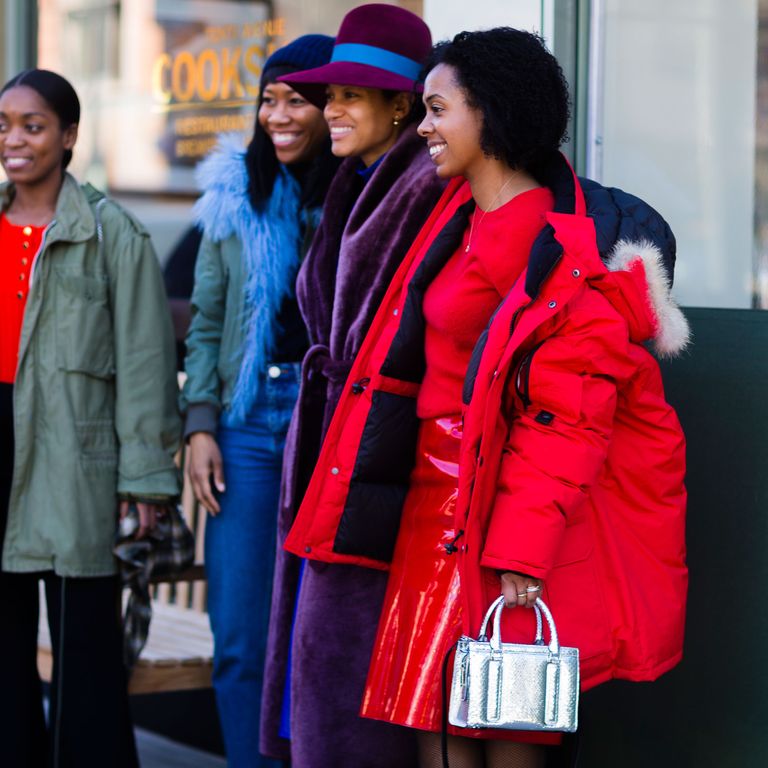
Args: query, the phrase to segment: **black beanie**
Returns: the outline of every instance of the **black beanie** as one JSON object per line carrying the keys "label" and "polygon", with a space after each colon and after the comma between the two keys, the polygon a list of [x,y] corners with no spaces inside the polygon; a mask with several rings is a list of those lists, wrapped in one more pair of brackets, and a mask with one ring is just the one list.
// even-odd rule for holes
{"label": "black beanie", "polygon": [[329,62],[333,49],[335,38],[320,34],[308,34],[299,37],[273,52],[264,63],[261,79],[262,88],[266,83],[275,81],[277,77],[288,73],[321,66]]}

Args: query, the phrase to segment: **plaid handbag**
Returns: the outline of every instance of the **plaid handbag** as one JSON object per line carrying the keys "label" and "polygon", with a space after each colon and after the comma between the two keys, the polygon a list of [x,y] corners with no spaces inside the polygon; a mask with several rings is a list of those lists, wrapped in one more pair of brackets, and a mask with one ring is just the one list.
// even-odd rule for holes
{"label": "plaid handbag", "polygon": [[164,515],[158,518],[156,528],[143,539],[134,539],[139,527],[139,515],[135,504],[131,503],[127,514],[120,520],[114,543],[113,553],[119,561],[122,584],[131,590],[124,613],[124,661],[128,671],[133,668],[146,642],[152,615],[149,585],[151,577],[173,576],[182,573],[193,564],[195,556],[195,540],[177,505],[169,505]]}

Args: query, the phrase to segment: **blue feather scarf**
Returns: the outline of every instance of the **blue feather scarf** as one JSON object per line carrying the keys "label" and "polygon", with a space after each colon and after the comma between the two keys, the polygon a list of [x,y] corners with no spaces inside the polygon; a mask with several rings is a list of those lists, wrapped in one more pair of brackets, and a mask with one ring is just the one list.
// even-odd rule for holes
{"label": "blue feather scarf", "polygon": [[204,193],[194,206],[193,217],[208,239],[218,243],[234,234],[240,242],[245,270],[243,328],[245,341],[230,408],[236,422],[243,423],[258,394],[261,378],[274,350],[278,314],[285,297],[293,294],[296,275],[300,261],[301,225],[300,187],[297,181],[281,166],[270,197],[262,211],[255,211],[250,202],[244,149],[239,134],[229,134],[221,137],[215,150],[197,168],[197,181]]}

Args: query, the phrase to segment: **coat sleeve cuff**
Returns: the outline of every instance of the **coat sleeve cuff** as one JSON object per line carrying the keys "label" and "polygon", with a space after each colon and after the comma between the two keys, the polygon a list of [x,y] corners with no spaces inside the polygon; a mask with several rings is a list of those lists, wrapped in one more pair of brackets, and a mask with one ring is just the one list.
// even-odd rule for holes
{"label": "coat sleeve cuff", "polygon": [[160,498],[173,500],[178,498],[180,494],[180,474],[178,470],[171,469],[149,475],[143,478],[133,479],[120,478],[118,482],[117,495],[122,500],[135,500],[150,503],[159,503]]}
{"label": "coat sleeve cuff", "polygon": [[217,430],[218,423],[219,409],[211,403],[192,403],[188,406],[183,436],[185,441],[195,432],[207,432],[215,435]]}
{"label": "coat sleeve cuff", "polygon": [[480,565],[483,567],[491,569],[500,574],[511,571],[521,573],[531,577],[544,580],[548,577],[549,569],[533,564],[515,560],[507,560],[492,556],[482,555]]}

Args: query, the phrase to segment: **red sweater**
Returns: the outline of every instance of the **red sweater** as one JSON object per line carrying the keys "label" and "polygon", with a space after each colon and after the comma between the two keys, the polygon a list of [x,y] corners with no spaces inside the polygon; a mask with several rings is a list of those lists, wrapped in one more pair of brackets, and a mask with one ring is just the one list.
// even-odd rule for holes
{"label": "red sweater", "polygon": [[[423,308],[426,323],[425,340],[426,370],[417,401],[417,415],[423,419],[456,414],[461,411],[461,395],[464,377],[475,345],[495,310],[526,266],[533,242],[545,223],[545,213],[552,210],[554,200],[550,189],[540,188],[522,193],[494,211],[485,212],[477,208],[470,218],[470,224],[459,247],[425,292]],[[503,242],[503,251],[497,246]]]}
{"label": "red sweater", "polygon": [[15,379],[20,338],[29,285],[29,278],[33,262],[40,245],[44,227],[19,226],[11,224],[3,214],[0,218],[0,250],[2,254],[0,261],[0,383],[13,383]]}

